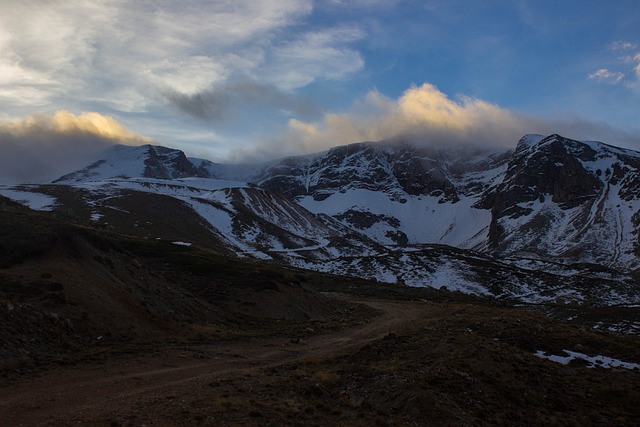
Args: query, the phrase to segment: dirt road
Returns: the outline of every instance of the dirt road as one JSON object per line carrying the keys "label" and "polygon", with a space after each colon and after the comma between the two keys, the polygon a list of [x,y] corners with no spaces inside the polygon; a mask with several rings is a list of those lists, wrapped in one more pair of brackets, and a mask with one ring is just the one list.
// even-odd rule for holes
{"label": "dirt road", "polygon": [[294,342],[285,338],[273,338],[241,342],[214,343],[196,346],[168,346],[143,352],[115,356],[103,363],[86,363],[69,367],[57,367],[0,389],[0,425],[12,426],[81,425],[121,425],[123,420],[133,420],[129,424],[140,424],[141,419],[156,425],[164,425],[162,414],[168,411],[185,411],[190,402],[211,394],[211,385],[234,378],[254,376],[256,381],[260,380],[257,371],[262,368],[283,365],[291,362],[330,357],[345,354],[386,335],[409,327],[419,319],[439,311],[439,305],[427,303],[379,301],[351,301],[364,303],[382,312],[366,324],[332,333],[313,336],[304,341]]}

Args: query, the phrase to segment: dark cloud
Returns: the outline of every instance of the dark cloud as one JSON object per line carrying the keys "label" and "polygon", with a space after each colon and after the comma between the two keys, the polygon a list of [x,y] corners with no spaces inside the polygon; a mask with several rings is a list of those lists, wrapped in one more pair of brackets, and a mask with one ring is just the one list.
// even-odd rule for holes
{"label": "dark cloud", "polygon": [[193,94],[187,94],[171,89],[164,89],[162,93],[172,106],[181,112],[197,119],[209,121],[219,124],[230,124],[247,118],[247,110],[259,110],[261,114],[272,115],[284,112],[300,117],[311,117],[319,111],[312,101],[303,96],[285,92],[272,85],[246,80],[234,82],[205,91]]}
{"label": "dark cloud", "polygon": [[45,183],[84,166],[95,160],[101,151],[117,143],[134,145],[148,143],[152,141],[128,131],[112,118],[95,113],[84,113],[78,116],[61,110],[53,115],[30,116],[20,121],[4,121],[0,123],[0,184],[35,183]]}

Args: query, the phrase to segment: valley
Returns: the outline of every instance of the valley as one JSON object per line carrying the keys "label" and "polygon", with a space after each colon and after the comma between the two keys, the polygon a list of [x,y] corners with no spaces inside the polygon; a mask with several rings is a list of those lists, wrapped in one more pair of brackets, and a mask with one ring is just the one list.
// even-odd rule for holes
{"label": "valley", "polygon": [[[514,151],[472,153],[455,161],[443,151],[418,154],[405,145],[398,155],[392,145],[361,144],[260,166],[229,167],[186,158],[182,152],[155,146],[115,147],[114,168],[108,159],[49,184],[0,186],[0,411],[8,425],[365,425],[636,425],[640,417],[636,403],[640,397],[640,313],[636,261],[635,154],[604,147],[594,154],[579,143],[555,136],[523,139]],[[625,166],[615,166],[614,153]]]}
{"label": "valley", "polygon": [[347,424],[351,425],[498,424],[526,422],[590,425],[634,425],[640,416],[636,404],[640,382],[640,370],[590,366],[578,358],[566,366],[537,356],[538,352],[562,356],[566,350],[635,364],[640,358],[637,334],[621,335],[593,328],[640,320],[640,309],[631,307],[580,307],[558,304],[516,304],[444,290],[400,286],[288,268],[235,258],[207,249],[139,238],[63,220],[7,202],[2,210],[1,331],[3,344],[0,374],[0,405],[4,421],[12,425],[200,425]]}

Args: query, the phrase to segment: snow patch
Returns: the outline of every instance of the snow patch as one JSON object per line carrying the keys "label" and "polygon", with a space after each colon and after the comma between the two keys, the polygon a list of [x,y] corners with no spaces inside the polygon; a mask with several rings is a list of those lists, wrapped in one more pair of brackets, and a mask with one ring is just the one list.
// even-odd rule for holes
{"label": "snow patch", "polygon": [[30,208],[30,209],[42,211],[52,211],[57,199],[53,197],[39,193],[19,190],[11,188],[0,188],[0,195],[1,195]]}
{"label": "snow patch", "polygon": [[640,364],[621,361],[621,360],[605,356],[599,355],[592,357],[582,353],[570,351],[566,349],[562,351],[568,356],[552,355],[547,355],[546,352],[539,350],[534,353],[534,356],[565,365],[569,364],[572,361],[578,359],[583,360],[589,363],[588,368],[593,368],[598,367],[607,369],[610,368],[620,368],[632,370],[640,369]]}
{"label": "snow patch", "polygon": [[[491,211],[473,208],[477,198],[461,196],[457,203],[442,203],[440,198],[428,196],[406,196],[403,202],[396,200],[388,194],[364,189],[351,189],[334,193],[322,201],[317,201],[311,196],[305,196],[298,199],[298,203],[311,212],[318,214],[326,214],[334,217],[352,210],[397,219],[400,224],[397,229],[407,236],[410,244],[418,243],[438,243],[465,248],[470,248],[484,240],[491,220]],[[367,229],[359,230],[370,238],[382,244],[389,244],[386,232],[395,229],[379,222]]]}

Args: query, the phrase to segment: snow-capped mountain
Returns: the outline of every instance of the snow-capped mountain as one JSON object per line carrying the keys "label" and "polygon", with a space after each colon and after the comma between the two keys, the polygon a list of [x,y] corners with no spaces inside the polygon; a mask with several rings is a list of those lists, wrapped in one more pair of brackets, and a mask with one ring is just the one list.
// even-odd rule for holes
{"label": "snow-capped mountain", "polygon": [[179,150],[149,145],[112,147],[88,167],[61,177],[50,186],[24,186],[0,189],[0,194],[99,225],[145,238],[211,247],[233,254],[284,263],[291,266],[417,286],[431,286],[533,302],[547,301],[607,304],[640,302],[640,292],[631,271],[639,267],[637,258],[640,211],[640,153],[595,142],[580,142],[557,136],[526,135],[514,149],[416,144],[399,140],[352,144],[311,155],[291,157],[260,165],[224,165],[187,157]]}
{"label": "snow-capped mountain", "polygon": [[555,259],[592,262],[629,269],[638,269],[638,236],[640,221],[640,152],[620,149],[597,142],[579,142],[556,135],[546,137],[528,136],[520,141],[500,185],[484,199],[484,207],[491,207],[492,217],[488,238],[490,253],[504,255],[529,253],[538,257],[551,257]]}
{"label": "snow-capped mountain", "polygon": [[170,180],[189,178],[219,179],[229,181],[247,182],[250,177],[267,166],[262,164],[248,165],[221,164],[198,158],[188,158],[183,151],[176,149],[160,146],[147,144],[139,146],[115,145],[103,151],[94,162],[82,169],[65,175],[53,181],[53,183],[69,184],[101,181],[119,179],[144,178]]}
{"label": "snow-capped mountain", "polygon": [[112,178],[136,178],[140,177],[162,179],[172,179],[188,177],[209,177],[209,173],[203,168],[197,168],[186,156],[182,151],[164,147],[146,144],[141,146],[134,146],[116,145],[105,150],[95,162],[83,169],[63,176],[53,182],[66,183],[92,181],[99,181]]}
{"label": "snow-capped mountain", "polygon": [[558,136],[527,135],[521,139],[514,151],[502,149],[485,150],[475,147],[423,147],[399,143],[364,143],[335,148],[320,155],[289,158],[266,168],[254,180],[260,187],[284,193],[312,212],[327,214],[384,245],[436,243],[477,250],[493,256],[506,257],[552,258],[565,262],[591,262],[629,270],[640,267],[637,255],[640,220],[640,153],[617,148],[598,142],[580,142]]}
{"label": "snow-capped mountain", "polygon": [[503,149],[482,149],[474,146],[444,147],[422,146],[396,141],[375,143],[363,143],[334,148],[323,154],[289,158],[265,168],[254,180],[260,187],[285,194],[313,212],[330,215],[347,225],[360,231],[382,244],[395,245],[438,243],[467,248],[473,248],[485,242],[491,219],[490,210],[475,207],[484,194],[499,184],[506,169],[510,151]]}

